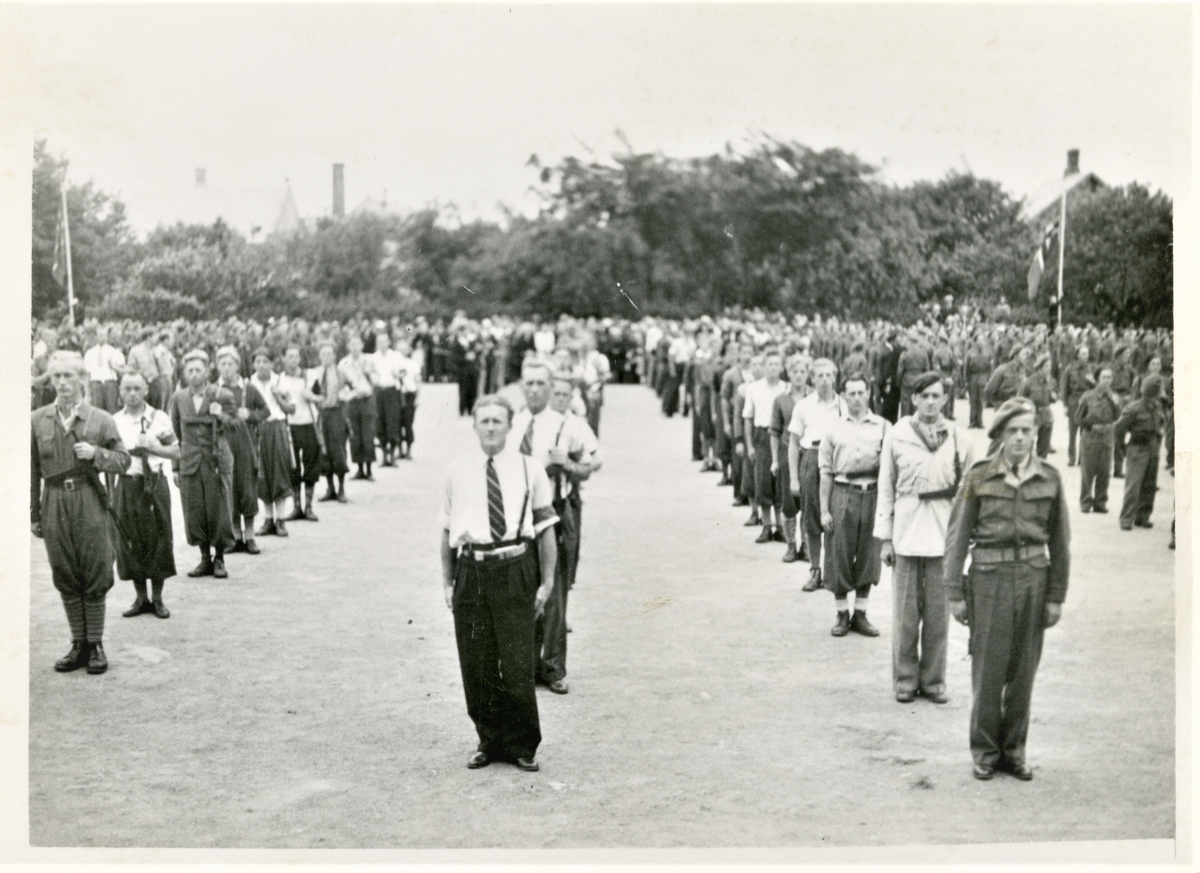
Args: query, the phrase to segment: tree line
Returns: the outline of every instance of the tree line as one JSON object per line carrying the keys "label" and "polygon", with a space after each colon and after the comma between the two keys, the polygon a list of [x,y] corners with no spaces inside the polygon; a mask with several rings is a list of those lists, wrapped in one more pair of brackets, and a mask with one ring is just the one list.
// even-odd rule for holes
{"label": "tree line", "polygon": [[[897,186],[881,182],[876,169],[847,152],[764,138],[750,150],[687,159],[630,151],[603,162],[569,157],[550,167],[528,159],[540,205],[535,217],[507,213],[501,221],[457,221],[452,209],[427,208],[406,214],[357,214],[252,243],[227,224],[160,226],[139,241],[128,224],[123,203],[89,183],[68,185],[75,291],[87,316],[149,320],[286,315],[343,319],[356,313],[445,315],[451,312],[640,317],[646,314],[687,316],[739,306],[905,322],[917,318],[922,304],[947,296],[985,306],[1007,300],[1024,320],[1047,320],[1057,276],[1048,268],[1034,302],[1026,300],[1026,273],[1043,231],[1022,218],[1022,206],[993,181],[954,171],[939,181]],[[1125,325],[1172,325],[1172,202],[1135,183],[1070,195],[1064,281],[1064,320]],[[32,286],[33,316],[56,317],[65,312],[65,294],[51,273],[62,182],[68,162],[38,141],[34,148]]]}

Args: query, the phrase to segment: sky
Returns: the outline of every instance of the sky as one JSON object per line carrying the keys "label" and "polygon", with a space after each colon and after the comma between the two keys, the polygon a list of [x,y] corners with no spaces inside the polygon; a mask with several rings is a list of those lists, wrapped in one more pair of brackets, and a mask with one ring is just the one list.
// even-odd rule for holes
{"label": "sky", "polygon": [[288,179],[302,216],[331,213],[331,164],[344,163],[348,209],[370,195],[400,210],[453,202],[465,218],[497,218],[500,203],[526,213],[535,207],[531,154],[550,164],[568,155],[601,160],[628,148],[685,157],[748,147],[760,133],[821,149],[838,146],[881,168],[883,179],[900,184],[966,171],[999,181],[1013,197],[1024,198],[1063,172],[1068,148],[1081,149],[1081,166],[1112,185],[1138,181],[1178,199],[1190,190],[1191,12],[1187,6],[750,5],[492,6],[6,6],[0,10],[0,82],[10,83],[0,104],[0,128],[46,137],[51,152],[69,158],[73,181],[90,180],[123,200],[139,233],[177,217],[192,188],[194,168],[205,167],[209,188],[275,204]]}

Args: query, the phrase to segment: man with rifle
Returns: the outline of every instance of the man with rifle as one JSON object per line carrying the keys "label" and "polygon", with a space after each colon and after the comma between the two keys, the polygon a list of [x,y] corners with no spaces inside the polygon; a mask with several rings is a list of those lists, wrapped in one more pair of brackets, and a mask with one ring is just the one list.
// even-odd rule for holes
{"label": "man with rifle", "polygon": [[102,644],[106,595],[113,585],[113,557],[109,521],[113,511],[98,473],[122,473],[131,463],[112,417],[84,400],[84,381],[87,371],[78,352],[58,351],[52,355],[47,368],[56,393],[56,401],[33,412],[31,450],[31,526],[33,535],[44,538],[54,585],[61,595],[73,639],[69,653],[55,663],[55,671],[68,672],[86,666],[89,674],[105,673],[108,665]]}

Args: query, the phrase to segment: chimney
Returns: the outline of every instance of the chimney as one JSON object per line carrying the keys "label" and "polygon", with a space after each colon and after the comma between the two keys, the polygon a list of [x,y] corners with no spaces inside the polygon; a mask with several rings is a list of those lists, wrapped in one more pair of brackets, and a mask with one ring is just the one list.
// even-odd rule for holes
{"label": "chimney", "polygon": [[333,215],[337,217],[344,217],[345,211],[344,170],[344,165],[336,162],[333,166]]}
{"label": "chimney", "polygon": [[195,169],[195,187],[200,188],[206,187],[206,172],[205,168],[199,167]]}
{"label": "chimney", "polygon": [[1079,149],[1072,149],[1067,152],[1068,164],[1065,173],[1065,177],[1079,173]]}

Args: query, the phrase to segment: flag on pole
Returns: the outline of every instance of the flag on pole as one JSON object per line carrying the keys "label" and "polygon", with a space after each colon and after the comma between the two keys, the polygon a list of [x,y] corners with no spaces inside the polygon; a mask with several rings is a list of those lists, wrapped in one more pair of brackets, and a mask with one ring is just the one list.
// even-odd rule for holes
{"label": "flag on pole", "polygon": [[66,229],[65,200],[60,200],[60,208],[58,214],[51,272],[55,281],[62,287],[66,285],[67,271],[66,260],[68,256],[68,251],[66,239]]}
{"label": "flag on pole", "polygon": [[1043,234],[1043,238],[1035,253],[1027,274],[1028,288],[1028,299],[1032,303],[1036,298],[1040,280],[1045,268],[1047,256],[1057,236],[1057,221],[1047,226]]}

